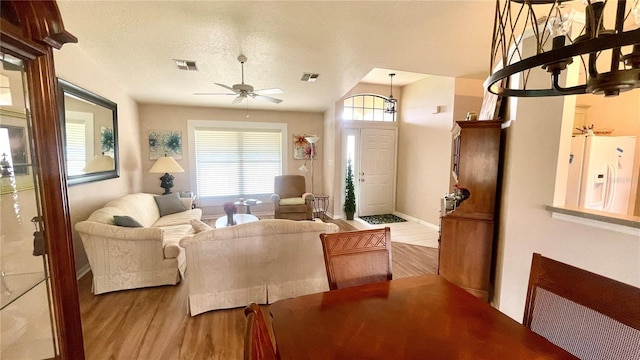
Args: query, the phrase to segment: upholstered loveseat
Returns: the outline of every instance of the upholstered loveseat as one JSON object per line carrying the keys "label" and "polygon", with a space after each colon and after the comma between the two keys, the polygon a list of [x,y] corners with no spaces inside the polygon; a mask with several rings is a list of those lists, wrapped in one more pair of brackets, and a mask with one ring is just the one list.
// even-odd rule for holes
{"label": "upholstered loveseat", "polygon": [[189,221],[201,218],[202,213],[200,209],[191,209],[191,198],[180,198],[175,194],[159,197],[157,202],[155,194],[137,193],[127,195],[109,202],[92,213],[89,218],[76,224],[75,228],[81,236],[93,275],[93,293],[97,294],[119,290],[162,285],[173,285],[179,282],[186,268],[185,253],[178,243],[181,238],[195,231]]}
{"label": "upholstered loveseat", "polygon": [[184,282],[188,287],[188,304],[192,316],[211,310],[245,306],[251,302],[266,304],[281,299],[325,291],[329,290],[322,247],[319,237],[320,233],[333,233],[338,231],[338,225],[313,221],[296,221],[280,219],[268,219],[229,227],[208,230],[184,237],[179,244],[185,248],[188,267]]}

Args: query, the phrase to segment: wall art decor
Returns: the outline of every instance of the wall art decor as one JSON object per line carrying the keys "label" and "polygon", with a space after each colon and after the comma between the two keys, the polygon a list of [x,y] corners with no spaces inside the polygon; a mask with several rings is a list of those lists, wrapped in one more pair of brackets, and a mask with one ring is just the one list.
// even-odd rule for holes
{"label": "wall art decor", "polygon": [[304,160],[311,159],[312,147],[313,146],[314,159],[317,159],[317,151],[316,144],[310,144],[306,139],[306,134],[293,134],[293,158],[297,160]]}
{"label": "wall art decor", "polygon": [[114,155],[114,148],[115,144],[113,128],[106,127],[102,126],[101,129],[101,149],[103,155],[107,155],[113,157]]}
{"label": "wall art decor", "polygon": [[151,160],[155,160],[162,156],[170,156],[176,159],[182,159],[182,132],[175,130],[150,130],[148,138],[150,157]]}

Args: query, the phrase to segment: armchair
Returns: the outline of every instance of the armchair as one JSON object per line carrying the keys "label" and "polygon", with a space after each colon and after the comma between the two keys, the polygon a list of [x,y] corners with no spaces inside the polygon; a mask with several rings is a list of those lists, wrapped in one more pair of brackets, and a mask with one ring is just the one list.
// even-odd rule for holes
{"label": "armchair", "polygon": [[305,178],[300,175],[284,175],[275,177],[274,188],[274,194],[270,196],[274,206],[274,218],[279,219],[302,220],[311,220],[313,216],[313,204],[314,198],[313,194],[305,192]]}

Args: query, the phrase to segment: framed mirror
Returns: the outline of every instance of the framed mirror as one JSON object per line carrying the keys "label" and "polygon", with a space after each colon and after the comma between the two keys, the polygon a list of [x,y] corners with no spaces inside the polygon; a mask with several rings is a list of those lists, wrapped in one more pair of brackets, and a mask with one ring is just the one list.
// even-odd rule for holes
{"label": "framed mirror", "polygon": [[71,185],[108,179],[119,177],[118,138],[117,123],[117,104],[111,101],[68,82],[62,79],[58,79],[60,117],[62,122],[63,136],[68,184]]}

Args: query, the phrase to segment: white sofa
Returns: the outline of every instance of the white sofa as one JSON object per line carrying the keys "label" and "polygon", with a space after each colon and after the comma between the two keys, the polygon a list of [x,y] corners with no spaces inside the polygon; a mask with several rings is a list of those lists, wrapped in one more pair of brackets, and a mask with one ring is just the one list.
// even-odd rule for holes
{"label": "white sofa", "polygon": [[188,302],[191,316],[212,310],[245,306],[252,302],[266,304],[281,299],[325,291],[329,289],[319,234],[338,232],[338,225],[318,221],[297,221],[278,219],[269,219],[223,228],[207,230],[194,235],[185,236],[179,243],[185,248],[187,261],[189,265],[185,278],[185,283],[188,287]]}
{"label": "white sofa", "polygon": [[[174,285],[179,282],[186,268],[185,253],[178,243],[181,238],[195,231],[189,222],[193,219],[200,219],[202,214],[201,209],[191,209],[191,198],[179,198],[186,210],[162,216],[153,194],[135,193],[110,201],[101,208],[93,212],[87,220],[79,222],[74,226],[81,236],[93,275],[93,293],[98,294],[119,290],[162,285]],[[130,216],[144,227],[127,227],[115,225],[114,216]]]}

